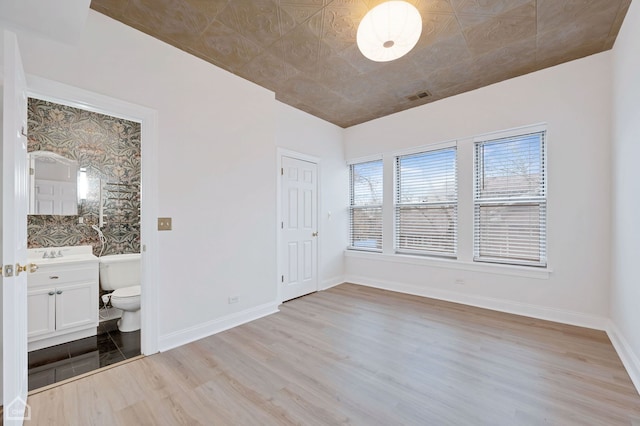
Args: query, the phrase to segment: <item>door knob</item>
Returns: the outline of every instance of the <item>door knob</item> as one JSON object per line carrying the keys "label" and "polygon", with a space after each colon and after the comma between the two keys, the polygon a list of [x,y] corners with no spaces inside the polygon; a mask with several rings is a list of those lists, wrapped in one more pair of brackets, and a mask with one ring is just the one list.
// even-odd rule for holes
{"label": "door knob", "polygon": [[27,270],[27,265],[23,265],[22,267],[19,263],[16,263],[16,271],[15,275],[18,276],[19,276],[21,272],[26,272]]}
{"label": "door knob", "polygon": [[56,294],[58,294],[58,295],[63,293],[63,291],[62,290],[58,290],[57,289]]}
{"label": "door knob", "polygon": [[318,236],[318,232],[313,232],[312,235],[313,237],[317,237]]}
{"label": "door knob", "polygon": [[29,273],[34,273],[38,270],[38,266],[35,264],[31,263],[27,265],[21,265],[18,263],[16,263],[16,276],[19,276],[20,273],[29,271]]}
{"label": "door knob", "polygon": [[50,291],[49,293],[48,291],[48,295],[52,296],[56,294],[55,293],[54,291]]}

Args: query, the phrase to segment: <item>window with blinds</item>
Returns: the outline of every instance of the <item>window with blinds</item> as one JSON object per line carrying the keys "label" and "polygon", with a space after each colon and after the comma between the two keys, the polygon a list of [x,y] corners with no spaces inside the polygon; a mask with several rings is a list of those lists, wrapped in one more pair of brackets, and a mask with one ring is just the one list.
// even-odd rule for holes
{"label": "window with blinds", "polygon": [[487,141],[476,142],[475,146],[474,231],[474,260],[488,262],[538,266],[546,266],[546,216],[547,200],[545,133],[544,131],[519,136]]}
{"label": "window with blinds", "polygon": [[382,251],[382,215],[383,193],[383,164],[382,160],[353,164],[350,167],[350,249],[374,251]]}
{"label": "window with blinds", "polygon": [[455,257],[457,246],[457,192],[456,147],[396,157],[396,204],[395,208],[396,218],[396,252],[407,253],[448,256]]}

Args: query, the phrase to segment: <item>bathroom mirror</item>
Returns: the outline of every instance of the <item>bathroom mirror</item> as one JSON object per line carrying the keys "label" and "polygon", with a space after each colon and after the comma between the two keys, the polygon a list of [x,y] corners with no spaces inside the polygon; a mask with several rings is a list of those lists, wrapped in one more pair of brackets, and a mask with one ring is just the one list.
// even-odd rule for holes
{"label": "bathroom mirror", "polygon": [[78,162],[49,151],[33,151],[28,153],[29,171],[29,215],[78,215],[78,210]]}

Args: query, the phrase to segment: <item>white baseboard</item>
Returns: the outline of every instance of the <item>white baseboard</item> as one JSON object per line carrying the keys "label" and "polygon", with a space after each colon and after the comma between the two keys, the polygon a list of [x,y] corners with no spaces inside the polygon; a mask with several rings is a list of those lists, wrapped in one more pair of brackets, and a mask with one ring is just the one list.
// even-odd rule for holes
{"label": "white baseboard", "polygon": [[640,394],[640,357],[636,354],[635,354],[630,345],[615,323],[611,320],[609,320],[607,329],[606,331],[613,345],[639,394]]}
{"label": "white baseboard", "polygon": [[279,312],[277,302],[272,302],[261,305],[239,312],[235,313],[201,324],[185,329],[160,336],[158,344],[160,352],[166,351],[179,346],[210,336],[229,329],[274,313]]}
{"label": "white baseboard", "polygon": [[329,279],[323,280],[321,284],[320,285],[319,291],[323,291],[341,284],[345,282],[343,275],[338,277],[334,277]]}
{"label": "white baseboard", "polygon": [[412,285],[395,282],[382,281],[358,276],[345,276],[345,282],[387,290],[457,303],[503,312],[582,327],[600,330],[607,330],[608,318],[590,315],[582,313],[545,307],[518,302],[481,296],[463,294],[456,292]]}

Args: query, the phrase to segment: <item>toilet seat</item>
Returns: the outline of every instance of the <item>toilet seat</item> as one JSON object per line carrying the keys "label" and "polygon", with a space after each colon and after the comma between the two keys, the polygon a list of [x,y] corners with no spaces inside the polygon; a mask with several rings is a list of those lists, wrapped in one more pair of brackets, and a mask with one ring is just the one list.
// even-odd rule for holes
{"label": "toilet seat", "polygon": [[122,288],[116,290],[112,292],[111,296],[112,298],[123,299],[127,298],[140,297],[141,293],[141,288],[138,284],[138,286],[134,286]]}

